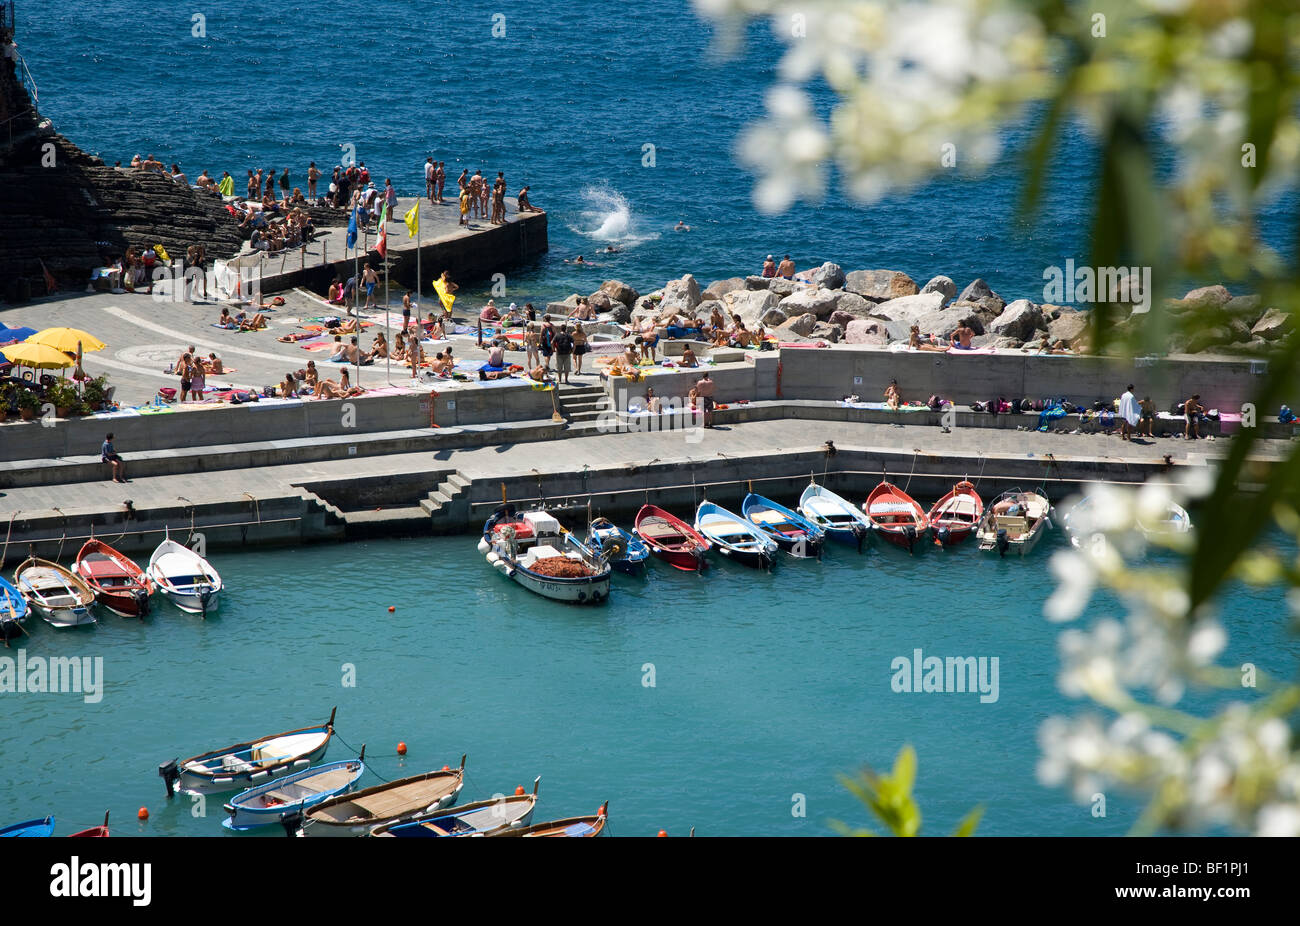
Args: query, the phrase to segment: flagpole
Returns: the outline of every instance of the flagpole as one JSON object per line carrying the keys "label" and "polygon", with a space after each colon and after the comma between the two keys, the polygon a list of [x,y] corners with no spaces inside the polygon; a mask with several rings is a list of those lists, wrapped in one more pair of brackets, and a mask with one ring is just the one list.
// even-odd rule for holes
{"label": "flagpole", "polygon": [[[359,299],[362,283],[359,272],[359,250],[354,247],[354,278],[356,282],[354,288],[354,317],[356,321],[358,334],[358,346],[359,344],[359,333],[361,329]],[[354,385],[359,386],[360,373],[359,354],[359,348],[356,355],[356,376]],[[354,207],[354,219],[356,215],[357,207]]]}
{"label": "flagpole", "polygon": [[[389,260],[387,256],[387,247],[385,247],[384,261],[385,273],[385,337],[388,338],[389,328],[389,313],[391,309],[391,304],[389,290]],[[386,372],[388,385],[392,385],[391,380],[391,376],[386,366]],[[385,211],[382,217],[386,224],[387,215]]]}

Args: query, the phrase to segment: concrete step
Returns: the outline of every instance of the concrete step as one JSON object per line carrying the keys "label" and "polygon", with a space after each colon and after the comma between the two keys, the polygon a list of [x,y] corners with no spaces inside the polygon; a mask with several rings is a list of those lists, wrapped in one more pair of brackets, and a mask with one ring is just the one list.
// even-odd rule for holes
{"label": "concrete step", "polygon": [[349,539],[378,538],[425,533],[431,532],[429,515],[419,505],[385,509],[377,511],[351,512],[346,513],[345,536]]}
{"label": "concrete step", "polygon": [[569,415],[570,424],[599,420],[607,412],[596,410],[591,410],[587,411],[581,411],[575,412]]}

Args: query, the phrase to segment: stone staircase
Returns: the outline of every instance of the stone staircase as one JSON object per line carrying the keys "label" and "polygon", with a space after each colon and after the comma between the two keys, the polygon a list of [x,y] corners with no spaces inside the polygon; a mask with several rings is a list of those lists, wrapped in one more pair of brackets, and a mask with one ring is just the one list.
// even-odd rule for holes
{"label": "stone staircase", "polygon": [[570,385],[561,387],[557,397],[558,408],[571,427],[582,425],[594,425],[601,413],[607,409],[608,398],[604,388],[598,385]]}
{"label": "stone staircase", "polygon": [[451,530],[462,529],[470,514],[470,498],[465,491],[473,482],[454,470],[432,491],[419,504],[419,508],[436,533],[442,525]]}

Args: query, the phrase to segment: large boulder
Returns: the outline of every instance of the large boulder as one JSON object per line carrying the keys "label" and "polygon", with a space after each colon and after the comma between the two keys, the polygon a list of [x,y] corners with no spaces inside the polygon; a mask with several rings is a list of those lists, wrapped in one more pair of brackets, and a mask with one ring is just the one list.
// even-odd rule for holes
{"label": "large boulder", "polygon": [[915,282],[906,274],[898,271],[884,270],[860,270],[846,273],[844,288],[877,303],[917,294],[919,290]]}
{"label": "large boulder", "polygon": [[1260,313],[1261,297],[1257,294],[1248,294],[1231,298],[1223,307],[1227,312],[1253,323],[1259,319]]}
{"label": "large boulder", "polygon": [[976,302],[957,300],[947,304],[946,310],[955,311],[960,311],[979,318],[983,327],[993,321],[1003,309],[993,302]]}
{"label": "large boulder", "polygon": [[601,285],[600,290],[605,293],[613,300],[630,307],[635,306],[639,295],[634,288],[618,280],[608,280]]}
{"label": "large boulder", "polygon": [[726,293],[722,299],[723,311],[729,324],[731,314],[739,315],[747,327],[752,328],[757,325],[768,311],[778,305],[779,299],[777,295],[765,290],[745,290]]}
{"label": "large boulder", "polygon": [[956,298],[957,294],[957,289],[954,281],[947,276],[939,275],[934,277],[921,288],[920,293],[926,293],[937,292],[943,294],[945,298],[945,303]]}
{"label": "large boulder", "polygon": [[906,327],[918,322],[921,317],[937,311],[943,306],[945,299],[942,293],[932,292],[931,293],[911,295],[889,300],[876,306],[872,313],[876,316],[893,321],[905,323]]}
{"label": "large boulder", "polygon": [[613,307],[611,310],[611,317],[614,323],[622,325],[631,323],[632,312],[631,307],[620,302],[613,302]]}
{"label": "large boulder", "polygon": [[791,280],[780,278],[771,279],[768,290],[776,294],[781,298],[788,296],[804,288],[801,284],[798,284]]}
{"label": "large boulder", "polygon": [[839,325],[831,324],[824,322],[818,322],[811,335],[815,338],[823,339],[832,343],[837,343],[842,340],[844,333],[843,329]]}
{"label": "large boulder", "polygon": [[836,309],[839,295],[836,291],[821,289],[806,289],[794,293],[781,300],[781,308],[789,316],[810,313],[821,319],[827,317]]}
{"label": "large boulder", "polygon": [[744,280],[746,289],[753,290],[767,290],[773,278],[764,277],[760,275],[748,275]]}
{"label": "large boulder", "polygon": [[844,329],[844,343],[853,344],[883,346],[889,343],[890,338],[886,321],[879,319],[854,319]]}
{"label": "large boulder", "polygon": [[825,320],[829,323],[839,325],[843,328],[861,316],[859,316],[837,309]]}
{"label": "large boulder", "polygon": [[702,300],[700,289],[693,275],[687,273],[681,279],[670,281],[665,285],[659,308],[660,315],[671,311],[683,314],[693,313]]}
{"label": "large boulder", "polygon": [[763,315],[761,321],[764,326],[771,327],[775,327],[784,323],[788,320],[789,316],[781,307],[774,307],[766,311]]}
{"label": "large boulder", "polygon": [[623,303],[614,301],[608,293],[602,290],[598,290],[589,297],[589,303],[596,312],[606,312],[611,310],[615,304],[623,305]]}
{"label": "large boulder", "polygon": [[[1086,334],[1089,323],[1089,314],[1071,307],[1055,306],[1042,306],[1047,334],[1052,344],[1059,340],[1071,345]],[[1049,321],[1046,320],[1049,315],[1056,316]]]}
{"label": "large boulder", "polygon": [[717,300],[729,292],[746,289],[746,280],[742,277],[734,277],[723,280],[715,281],[709,284],[701,294],[703,300]]}
{"label": "large boulder", "polygon": [[554,316],[565,317],[576,309],[580,296],[577,294],[572,294],[560,302],[551,302],[546,305],[544,315],[547,314]]}
{"label": "large boulder", "polygon": [[1199,353],[1231,343],[1233,339],[1232,331],[1225,325],[1200,328],[1191,334],[1186,345],[1186,352],[1192,354]]}
{"label": "large boulder", "polygon": [[872,314],[876,308],[876,304],[858,294],[845,290],[837,292],[836,312],[843,313],[856,317],[866,317]]}
{"label": "large boulder", "polygon": [[972,339],[972,347],[979,349],[987,348],[1004,349],[1019,349],[1025,344],[1022,339],[1001,335],[987,333]]}
{"label": "large boulder", "polygon": [[1183,297],[1182,302],[1187,305],[1194,308],[1215,307],[1222,307],[1232,300],[1232,296],[1225,286],[1216,284],[1191,290]]}
{"label": "large boulder", "polygon": [[921,335],[934,335],[945,341],[950,340],[954,332],[964,323],[970,326],[977,336],[985,333],[982,321],[977,314],[964,308],[953,309],[950,307],[923,315],[915,321]]}
{"label": "large boulder", "polygon": [[815,316],[809,313],[791,317],[788,321],[778,326],[778,335],[789,333],[800,337],[809,337],[818,324]]}
{"label": "large boulder", "polygon": [[839,265],[828,261],[806,275],[818,286],[825,289],[844,289],[846,279],[845,273]]}
{"label": "large boulder", "polygon": [[1269,308],[1259,320],[1251,329],[1251,335],[1267,341],[1273,341],[1281,339],[1291,330],[1292,325],[1289,313],[1282,312],[1275,308]]}
{"label": "large boulder", "polygon": [[1031,337],[1042,321],[1042,315],[1040,307],[1026,299],[1019,299],[1007,305],[999,315],[986,326],[986,332],[998,336],[1013,338],[1023,341]]}
{"label": "large boulder", "polygon": [[956,301],[980,303],[1000,314],[1007,304],[982,278],[977,278],[966,287],[957,297]]}

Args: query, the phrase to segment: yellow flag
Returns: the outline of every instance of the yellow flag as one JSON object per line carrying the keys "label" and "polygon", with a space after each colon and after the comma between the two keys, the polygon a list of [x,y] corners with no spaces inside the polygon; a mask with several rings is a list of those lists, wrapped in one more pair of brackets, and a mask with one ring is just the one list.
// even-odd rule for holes
{"label": "yellow flag", "polygon": [[441,278],[433,280],[433,286],[439,297],[446,313],[450,314],[452,311],[452,306],[455,300],[454,294],[448,292]]}
{"label": "yellow flag", "polygon": [[404,216],[404,220],[408,230],[408,238],[414,238],[418,234],[419,228],[419,205],[418,202]]}

